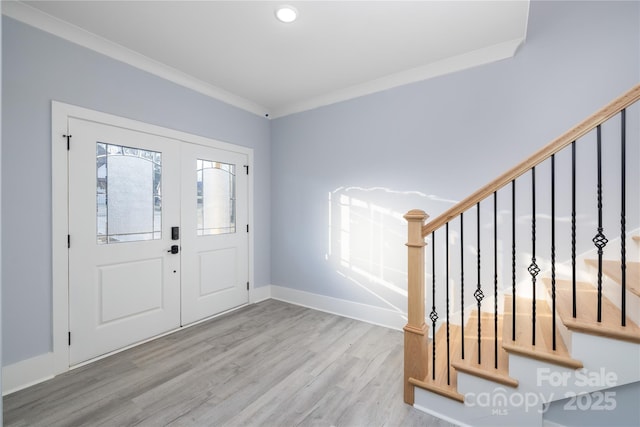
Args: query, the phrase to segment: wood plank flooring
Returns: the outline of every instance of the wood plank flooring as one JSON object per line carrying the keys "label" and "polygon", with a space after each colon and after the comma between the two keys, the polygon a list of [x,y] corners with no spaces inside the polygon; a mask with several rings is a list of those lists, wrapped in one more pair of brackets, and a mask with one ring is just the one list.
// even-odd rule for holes
{"label": "wood plank flooring", "polygon": [[142,345],[69,372],[4,398],[4,426],[360,426],[446,426],[451,425],[402,403],[403,339],[401,332],[273,300],[268,300]]}

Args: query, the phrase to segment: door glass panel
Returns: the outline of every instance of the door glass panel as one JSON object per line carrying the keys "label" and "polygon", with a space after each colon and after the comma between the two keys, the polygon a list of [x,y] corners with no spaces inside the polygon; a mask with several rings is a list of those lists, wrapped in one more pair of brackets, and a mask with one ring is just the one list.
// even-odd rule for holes
{"label": "door glass panel", "polygon": [[201,159],[197,159],[197,232],[198,236],[232,233],[236,232],[235,215],[235,165]]}
{"label": "door glass panel", "polygon": [[96,188],[97,242],[101,244],[161,239],[161,153],[152,151],[98,142],[96,149],[97,184]]}

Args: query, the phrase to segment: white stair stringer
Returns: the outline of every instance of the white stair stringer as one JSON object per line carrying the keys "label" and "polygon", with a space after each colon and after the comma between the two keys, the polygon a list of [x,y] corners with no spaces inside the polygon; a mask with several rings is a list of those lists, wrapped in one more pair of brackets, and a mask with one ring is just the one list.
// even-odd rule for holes
{"label": "white stair stringer", "polygon": [[[625,401],[624,393],[638,393],[638,388],[633,384],[640,384],[640,345],[623,341],[574,332],[572,356],[583,362],[584,368],[576,370],[514,354],[509,354],[509,375],[519,381],[518,387],[512,388],[462,372],[457,373],[457,391],[466,397],[463,404],[416,387],[414,407],[457,424],[475,426],[543,426],[546,412],[553,402],[588,393],[595,393],[573,405],[568,400],[553,412],[578,410],[611,411],[608,415],[613,415],[615,411],[626,409],[617,405],[618,400]],[[563,415],[564,419],[570,419],[574,415],[570,412]],[[585,402],[593,406],[585,410]]]}

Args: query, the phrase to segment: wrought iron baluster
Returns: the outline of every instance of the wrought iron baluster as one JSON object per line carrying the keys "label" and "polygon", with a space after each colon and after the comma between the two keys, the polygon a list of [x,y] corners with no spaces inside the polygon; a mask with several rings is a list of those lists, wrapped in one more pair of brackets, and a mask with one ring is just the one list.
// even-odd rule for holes
{"label": "wrought iron baluster", "polygon": [[493,206],[494,210],[493,214],[494,218],[493,224],[494,230],[494,240],[493,244],[494,248],[494,368],[498,369],[498,339],[497,335],[498,327],[498,266],[497,257],[498,259],[497,250],[497,192],[494,191],[493,196]]}
{"label": "wrought iron baluster", "polygon": [[621,110],[621,221],[620,219],[621,227],[621,285],[622,289],[621,294],[621,325],[626,327],[626,109]]}
{"label": "wrought iron baluster", "polygon": [[449,223],[447,222],[445,226],[445,263],[446,299],[446,339],[447,361],[447,384],[450,385],[450,334],[449,311]]}
{"label": "wrought iron baluster", "polygon": [[532,345],[536,345],[536,336],[535,332],[536,324],[536,278],[540,271],[540,269],[536,262],[536,211],[535,170],[535,166],[531,169],[532,175],[532,222],[531,220],[532,228],[532,261],[528,269],[531,276],[532,282]]}
{"label": "wrought iron baluster", "polygon": [[477,288],[475,292],[474,291],[474,296],[477,302],[477,318],[477,326],[478,332],[477,336],[478,348],[478,364],[482,363],[481,362],[481,318],[480,320],[481,304],[482,300],[484,297],[481,287],[481,250],[480,246],[481,242],[480,239],[481,235],[480,230],[480,203],[478,202],[476,206],[477,210]]}
{"label": "wrought iron baluster", "polygon": [[598,231],[592,240],[597,249],[598,257],[597,295],[597,321],[601,323],[602,317],[602,277],[603,273],[602,269],[603,259],[603,250],[608,241],[606,237],[603,233],[603,219],[602,215],[603,211],[602,198],[602,142],[601,127],[599,124],[597,127],[597,197],[598,219]]}
{"label": "wrought iron baluster", "polygon": [[432,309],[429,316],[432,322],[432,379],[435,380],[436,346],[436,322],[438,318],[435,305],[436,303],[436,289],[435,270],[436,266],[435,261],[435,230],[432,233],[432,299]]}
{"label": "wrought iron baluster", "polygon": [[515,341],[516,333],[516,263],[516,185],[515,180],[512,180],[512,227],[512,340]]}
{"label": "wrought iron baluster", "polygon": [[555,261],[556,257],[555,236],[555,154],[551,156],[551,284],[552,312],[552,349],[556,351],[556,275],[556,268]]}
{"label": "wrought iron baluster", "polygon": [[460,270],[460,278],[461,300],[461,325],[462,329],[461,350],[461,357],[464,361],[465,356],[464,341],[465,343],[464,334],[464,235],[463,216],[463,212],[460,215],[460,261],[461,265]]}
{"label": "wrought iron baluster", "polygon": [[573,318],[576,318],[577,312],[577,296],[576,281],[577,283],[576,274],[576,141],[573,141],[571,145],[572,149],[572,191],[571,189],[572,199],[571,224],[571,253],[572,275],[572,312]]}

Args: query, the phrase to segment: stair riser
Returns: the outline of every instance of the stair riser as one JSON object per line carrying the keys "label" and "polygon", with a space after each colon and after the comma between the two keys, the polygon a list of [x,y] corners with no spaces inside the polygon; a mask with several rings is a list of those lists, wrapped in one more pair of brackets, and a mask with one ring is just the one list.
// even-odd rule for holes
{"label": "stair riser", "polygon": [[546,401],[545,397],[536,391],[523,392],[521,387],[513,388],[504,386],[500,384],[471,375],[459,373],[458,380],[459,389],[465,389],[465,402],[467,406],[478,407],[489,413],[492,417],[494,422],[504,424],[511,418],[513,425],[539,425],[542,417],[543,405]]}
{"label": "stair riser", "polygon": [[[476,395],[472,391],[467,397],[467,401],[465,405],[424,390],[416,389],[414,406],[418,409],[444,419],[449,420],[459,425],[482,426],[540,426],[542,422],[541,404],[536,406],[530,406],[528,411],[525,410],[526,403],[520,404],[520,397],[512,398],[510,394],[500,394],[499,398],[490,391],[501,386],[469,375],[469,381],[466,385],[478,391]],[[513,399],[516,405],[509,405],[509,399]],[[503,393],[501,388],[497,393]],[[476,379],[478,384],[473,384]]]}
{"label": "stair riser", "polygon": [[[605,275],[603,275],[603,294],[619,309],[621,309],[621,298],[622,290],[621,285],[617,283],[612,279]],[[640,324],[640,297],[631,292],[627,291],[625,292],[626,300],[626,314],[628,318],[636,324]],[[589,266],[585,269],[589,274],[588,282],[594,284],[594,287],[597,283],[597,269],[593,267]]]}
{"label": "stair riser", "polygon": [[615,373],[617,377],[617,385],[621,385],[640,381],[640,345],[629,342],[586,334],[578,333],[574,333],[573,342],[573,350],[572,355],[578,359],[583,361],[584,367],[591,372],[601,370],[603,367],[609,372]]}
{"label": "stair riser", "polygon": [[512,356],[510,360],[513,365],[510,374],[519,375],[521,379],[518,391],[522,393],[536,393],[544,397],[545,402],[553,402],[577,394],[604,390],[620,384],[619,378],[611,366],[603,367],[590,366],[579,370],[571,369],[548,363],[517,356]]}

